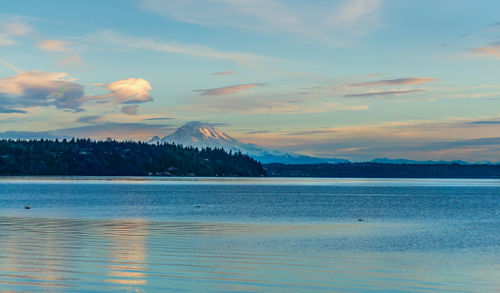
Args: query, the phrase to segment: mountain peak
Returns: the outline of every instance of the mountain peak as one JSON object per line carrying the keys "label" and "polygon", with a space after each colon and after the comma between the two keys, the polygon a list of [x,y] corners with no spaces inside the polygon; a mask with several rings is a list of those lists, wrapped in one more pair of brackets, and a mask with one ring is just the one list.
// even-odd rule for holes
{"label": "mountain peak", "polygon": [[211,124],[198,121],[192,121],[183,125],[173,133],[159,140],[153,138],[149,143],[171,143],[195,147],[200,149],[209,147],[212,148],[221,148],[227,151],[240,152],[248,155],[263,163],[279,162],[284,163],[324,163],[332,161],[327,159],[311,157],[303,155],[283,152],[278,150],[268,149],[254,145],[243,143],[212,126]]}
{"label": "mountain peak", "polygon": [[164,140],[175,143],[179,144],[192,145],[192,143],[203,142],[210,142],[209,144],[205,145],[199,145],[202,147],[213,146],[210,144],[219,141],[228,142],[232,142],[236,141],[236,140],[212,126],[211,124],[198,121],[193,121],[185,124],[178,129],[170,135],[164,138]]}

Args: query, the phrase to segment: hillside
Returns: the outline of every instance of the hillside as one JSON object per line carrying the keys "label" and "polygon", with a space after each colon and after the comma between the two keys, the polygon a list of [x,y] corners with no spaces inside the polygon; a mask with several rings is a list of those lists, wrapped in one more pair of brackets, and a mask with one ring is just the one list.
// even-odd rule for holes
{"label": "hillside", "polygon": [[169,144],[161,144],[155,145],[138,142],[94,141],[86,139],[59,140],[32,140],[28,141],[16,140],[0,140],[0,175],[76,175],[99,176],[146,176],[150,175],[163,176],[264,176],[265,172],[261,164],[249,157],[240,153],[227,153],[223,150],[206,148],[201,150]]}

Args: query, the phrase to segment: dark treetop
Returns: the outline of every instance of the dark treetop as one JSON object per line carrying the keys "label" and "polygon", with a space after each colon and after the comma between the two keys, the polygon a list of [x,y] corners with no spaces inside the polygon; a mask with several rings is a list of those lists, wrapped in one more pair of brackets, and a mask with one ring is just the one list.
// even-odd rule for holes
{"label": "dark treetop", "polygon": [[221,149],[200,149],[170,144],[160,144],[156,145],[139,142],[95,141],[89,139],[55,140],[0,140],[0,175],[65,175],[110,176],[145,176],[149,175],[168,176],[264,176],[265,172],[261,164],[248,156],[240,153],[228,153]]}

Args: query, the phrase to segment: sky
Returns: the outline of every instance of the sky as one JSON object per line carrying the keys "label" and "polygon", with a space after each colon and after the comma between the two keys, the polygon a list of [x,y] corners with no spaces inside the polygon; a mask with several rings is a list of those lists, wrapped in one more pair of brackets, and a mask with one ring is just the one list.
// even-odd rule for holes
{"label": "sky", "polygon": [[219,0],[29,1],[19,0],[3,2],[0,14],[0,138],[73,137],[89,137],[94,139],[147,140],[156,135],[163,137],[190,120],[207,122],[241,141],[281,150],[328,158],[343,158],[360,161],[381,157],[426,160],[500,161],[500,1],[437,0],[433,1],[349,0],[328,1],[318,0]]}

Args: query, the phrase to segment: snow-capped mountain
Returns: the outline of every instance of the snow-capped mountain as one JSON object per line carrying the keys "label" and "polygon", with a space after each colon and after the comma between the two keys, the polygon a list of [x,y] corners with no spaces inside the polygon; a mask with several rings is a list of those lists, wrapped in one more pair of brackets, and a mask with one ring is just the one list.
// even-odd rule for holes
{"label": "snow-capped mountain", "polygon": [[213,127],[210,124],[197,121],[193,121],[185,124],[178,129],[173,133],[160,139],[157,135],[148,142],[151,143],[171,143],[180,144],[184,146],[191,146],[199,148],[203,148],[207,147],[214,148],[222,148],[227,151],[239,152],[246,154],[263,163],[307,164],[322,163],[331,163],[348,162],[348,160],[340,159],[329,159],[312,157],[299,154],[291,153],[265,148],[252,144],[245,144]]}

